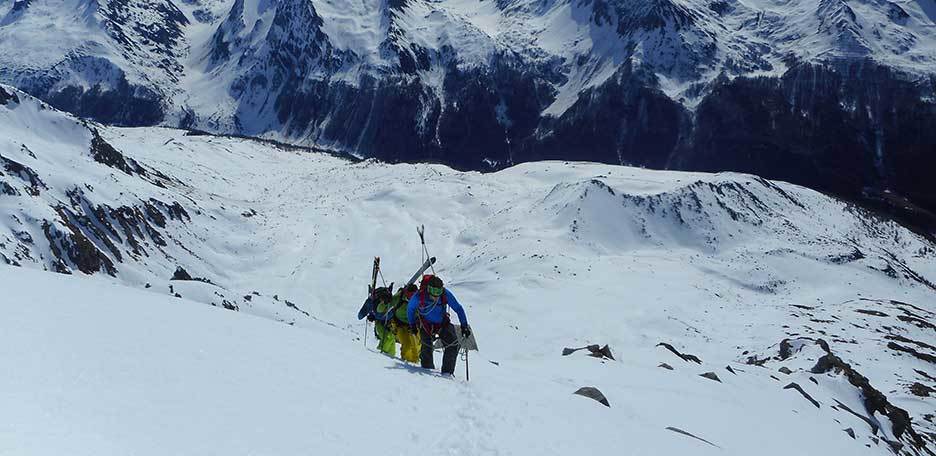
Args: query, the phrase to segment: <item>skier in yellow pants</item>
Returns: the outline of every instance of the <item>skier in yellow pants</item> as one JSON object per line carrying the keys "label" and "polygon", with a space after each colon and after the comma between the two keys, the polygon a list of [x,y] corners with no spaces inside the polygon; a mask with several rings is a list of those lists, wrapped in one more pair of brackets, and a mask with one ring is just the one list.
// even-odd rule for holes
{"label": "skier in yellow pants", "polygon": [[395,309],[393,322],[392,324],[395,328],[395,340],[401,344],[401,357],[405,360],[409,362],[415,363],[419,362],[421,343],[418,336],[409,331],[409,323],[407,315],[407,304],[412,296],[419,290],[415,285],[410,285],[409,287],[402,289],[394,295],[391,301],[391,308]]}
{"label": "skier in yellow pants", "polygon": [[408,330],[409,326],[407,315],[407,302],[419,290],[414,284],[391,295],[389,289],[383,287],[375,289],[373,297],[368,299],[364,307],[367,318],[375,323],[375,331],[378,341],[377,349],[390,357],[396,357],[396,342],[401,344],[401,357],[408,362],[417,363],[420,355],[421,343],[419,337]]}

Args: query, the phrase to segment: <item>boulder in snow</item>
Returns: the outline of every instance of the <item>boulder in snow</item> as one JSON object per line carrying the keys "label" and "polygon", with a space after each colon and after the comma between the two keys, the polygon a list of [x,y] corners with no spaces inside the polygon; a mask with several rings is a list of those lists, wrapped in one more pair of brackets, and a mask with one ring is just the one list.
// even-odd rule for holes
{"label": "boulder in snow", "polygon": [[590,352],[589,356],[601,359],[607,359],[614,360],[614,358],[610,348],[607,344],[602,347],[596,344],[592,344],[585,347],[575,348],[564,348],[562,354],[564,357],[581,350],[587,350]]}
{"label": "boulder in snow", "polygon": [[0,87],[0,105],[6,105],[10,102],[16,103],[20,102],[16,94],[12,92],[8,92],[2,87]]}
{"label": "boulder in snow", "polygon": [[593,387],[583,387],[572,393],[578,395],[579,395],[593,399],[598,402],[610,408],[610,404],[606,397],[597,388]]}

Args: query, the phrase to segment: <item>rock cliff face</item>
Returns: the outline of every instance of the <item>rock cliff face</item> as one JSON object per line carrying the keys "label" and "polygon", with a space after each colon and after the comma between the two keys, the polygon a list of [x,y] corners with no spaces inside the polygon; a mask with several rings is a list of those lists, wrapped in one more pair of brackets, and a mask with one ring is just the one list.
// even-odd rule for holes
{"label": "rock cliff face", "polygon": [[729,169],[758,174],[768,178],[788,180],[848,197],[884,203],[895,194],[904,196],[921,207],[906,207],[905,202],[892,205],[904,208],[900,212],[932,227],[932,211],[936,206],[936,192],[924,175],[936,165],[936,131],[926,126],[936,122],[936,106],[931,102],[933,78],[917,86],[902,79],[890,69],[867,62],[847,62],[833,68],[803,64],[792,68],[779,79],[764,78],[738,79],[718,85],[699,106],[690,144],[676,154],[669,165],[677,168],[706,170]]}
{"label": "rock cliff face", "polygon": [[687,170],[737,170],[804,184],[846,197],[873,200],[888,208],[912,207],[913,217],[922,223],[936,207],[936,194],[922,179],[933,164],[936,145],[931,126],[936,115],[936,5],[930,0],[911,2],[853,0],[732,2],[700,0],[566,0],[400,1],[294,0],[275,2],[256,0],[0,0],[0,78],[60,108],[98,121],[122,125],[165,125],[270,138],[395,161],[440,161],[465,169],[488,170],[545,158],[598,161]]}

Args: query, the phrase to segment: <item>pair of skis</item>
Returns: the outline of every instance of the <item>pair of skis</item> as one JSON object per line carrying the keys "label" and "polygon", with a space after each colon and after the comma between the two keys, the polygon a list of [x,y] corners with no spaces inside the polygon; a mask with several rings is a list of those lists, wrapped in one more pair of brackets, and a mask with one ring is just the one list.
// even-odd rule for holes
{"label": "pair of skis", "polygon": [[[429,269],[433,266],[436,261],[436,257],[429,257],[423,264],[406,283],[402,288],[406,288],[413,284]],[[375,257],[372,270],[372,281],[369,287],[369,293],[372,298],[374,298],[376,289],[377,280],[380,270],[380,257]]]}
{"label": "pair of skis", "polygon": [[372,269],[372,281],[369,287],[369,294],[371,298],[374,298],[376,289],[378,275],[380,271],[380,257],[375,257]]}
{"label": "pair of skis", "polygon": [[[375,257],[372,269],[372,280],[370,284],[368,293],[371,299],[364,303],[359,311],[358,316],[359,319],[366,317],[367,313],[369,313],[370,309],[368,309],[368,303],[374,303],[376,287],[378,274],[379,274],[380,257]],[[363,343],[366,348],[367,344],[368,320],[364,320],[365,326],[364,330]]]}
{"label": "pair of skis", "polygon": [[[424,225],[417,227],[417,232],[420,238],[424,254],[426,259],[422,265],[407,282],[403,287],[404,289],[415,283],[428,269],[432,268],[436,261],[436,257],[430,257],[426,248],[424,235],[425,231]],[[377,277],[379,273],[380,261],[380,257],[375,257],[372,273],[372,284],[370,288],[370,292],[372,297],[376,286]],[[391,293],[392,291],[392,284],[391,286]]]}

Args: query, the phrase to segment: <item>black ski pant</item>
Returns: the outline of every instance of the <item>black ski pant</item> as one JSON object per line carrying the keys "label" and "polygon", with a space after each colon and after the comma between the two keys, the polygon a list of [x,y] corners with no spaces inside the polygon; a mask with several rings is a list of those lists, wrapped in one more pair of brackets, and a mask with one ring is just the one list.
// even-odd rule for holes
{"label": "black ski pant", "polygon": [[[438,335],[443,343],[444,348],[441,372],[444,374],[454,374],[456,362],[459,350],[459,346],[454,327],[449,321],[443,323]],[[421,342],[420,359],[422,368],[435,369],[433,355],[433,335],[426,332],[425,328],[420,328],[420,336]]]}

